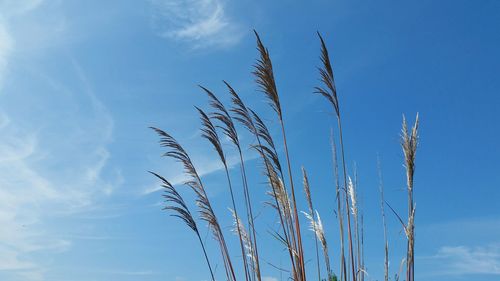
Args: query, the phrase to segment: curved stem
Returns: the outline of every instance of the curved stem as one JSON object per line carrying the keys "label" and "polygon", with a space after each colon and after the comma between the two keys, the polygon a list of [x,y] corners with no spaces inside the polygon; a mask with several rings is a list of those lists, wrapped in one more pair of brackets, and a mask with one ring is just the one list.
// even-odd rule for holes
{"label": "curved stem", "polygon": [[287,163],[289,178],[291,189],[292,198],[293,204],[294,219],[295,225],[295,230],[297,234],[297,243],[299,259],[300,269],[302,280],[306,280],[305,271],[305,266],[303,252],[300,226],[295,196],[293,180],[290,160],[287,143],[285,130],[284,123],[280,115],[280,121],[283,138],[285,152]]}
{"label": "curved stem", "polygon": [[238,224],[239,224],[239,218],[236,207],[233,191],[231,182],[227,165],[228,164],[224,163],[223,162],[225,170],[228,183],[233,207],[235,215],[237,232],[239,237],[244,267],[245,274],[245,278],[247,281],[249,280],[249,276],[247,260],[244,246],[240,228]]}
{"label": "curved stem", "polygon": [[257,280],[261,280],[260,266],[258,253],[257,240],[256,233],[254,225],[254,221],[253,210],[252,210],[250,194],[248,189],[248,185],[243,157],[241,149],[238,147],[240,159],[242,174],[245,196],[247,203],[247,213],[249,216],[249,231],[251,231],[251,239],[253,244],[252,246],[255,256],[255,267],[254,272],[257,276]]}
{"label": "curved stem", "polygon": [[215,281],[215,279],[213,271],[207,254],[205,246],[198,231],[196,231],[196,233],[203,251],[204,255],[205,258],[211,275],[212,281]]}

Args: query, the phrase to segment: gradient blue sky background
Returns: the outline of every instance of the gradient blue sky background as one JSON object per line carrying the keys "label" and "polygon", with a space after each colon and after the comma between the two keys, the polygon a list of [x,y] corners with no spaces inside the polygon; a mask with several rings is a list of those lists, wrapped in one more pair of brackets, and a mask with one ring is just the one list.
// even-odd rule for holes
{"label": "gradient blue sky background", "polygon": [[[293,1],[156,0],[152,1],[0,1],[0,280],[10,281],[207,280],[209,276],[195,236],[179,221],[160,211],[162,204],[158,184],[146,171],[155,170],[177,184],[182,180],[179,165],[163,158],[155,135],[147,127],[153,125],[169,131],[185,145],[199,169],[225,229],[231,226],[227,189],[215,154],[199,136],[197,116],[192,105],[206,106],[206,99],[196,85],[203,84],[228,101],[221,79],[229,80],[248,104],[260,112],[271,127],[278,125],[249,73],[257,56],[252,28],[257,29],[271,52],[287,125],[295,178],[299,181],[301,164],[309,170],[314,197],[330,241],[332,264],[338,266],[337,227],[332,213],[333,199],[329,136],[333,122],[331,110],[321,97],[311,94],[316,83],[319,48],[316,30],[322,31],[332,56],[344,120],[348,165],[357,164],[366,224],[366,262],[370,280],[383,279],[383,243],[378,191],[377,158],[380,154],[388,201],[399,211],[405,213],[404,169],[398,140],[402,113],[412,120],[417,111],[421,117],[421,140],[418,153],[415,189],[417,206],[416,274],[418,280],[462,280],[491,281],[500,279],[500,174],[499,123],[500,97],[500,1]],[[277,266],[286,264],[287,256],[266,231],[277,228],[272,210],[263,205],[267,188],[258,170],[259,161],[248,149],[245,153],[252,174],[250,182],[260,216],[257,221],[264,260]],[[398,271],[406,240],[396,219],[388,213],[391,253],[391,276]],[[305,235],[310,271],[314,271],[312,232]],[[275,268],[265,265],[266,281],[287,280]],[[215,245],[208,234],[209,253],[218,264],[218,276],[223,273]],[[250,136],[243,134],[243,141],[251,142]],[[190,192],[183,192],[189,201],[193,198]],[[236,238],[228,233],[231,245]],[[299,202],[305,208],[302,193]]]}

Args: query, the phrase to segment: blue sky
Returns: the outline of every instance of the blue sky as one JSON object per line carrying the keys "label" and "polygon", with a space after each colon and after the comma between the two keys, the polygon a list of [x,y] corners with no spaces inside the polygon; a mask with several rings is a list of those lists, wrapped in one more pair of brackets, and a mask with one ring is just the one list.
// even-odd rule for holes
{"label": "blue sky", "polygon": [[[206,107],[206,98],[196,86],[202,83],[228,102],[222,79],[229,81],[246,101],[276,130],[276,120],[250,76],[257,53],[252,29],[257,29],[271,52],[286,122],[295,179],[299,182],[301,164],[308,169],[315,202],[322,217],[331,246],[332,265],[338,266],[337,226],[331,212],[333,199],[329,138],[330,128],[334,125],[331,110],[321,97],[311,94],[318,82],[319,44],[315,31],[322,31],[332,56],[345,128],[346,151],[350,167],[356,163],[366,222],[366,258],[369,280],[383,279],[383,243],[378,194],[377,157],[381,158],[387,200],[400,212],[405,211],[404,171],[398,137],[403,113],[411,120],[419,111],[421,124],[415,188],[417,206],[416,271],[419,280],[497,280],[500,276],[500,174],[499,123],[500,1],[321,1],[297,2],[200,0],[102,1],[68,1],[29,0],[0,2],[0,280],[100,281],[111,280],[207,280],[209,276],[196,239],[181,222],[161,211],[162,204],[158,184],[146,171],[157,171],[176,184],[182,182],[180,166],[164,157],[150,126],[158,126],[173,134],[191,154],[207,186],[207,190],[227,231],[231,224],[227,188],[216,155],[199,136],[199,122],[193,105]],[[276,265],[286,264],[286,254],[266,231],[277,227],[271,209],[264,207],[266,189],[255,154],[245,149],[251,187],[260,216],[257,222],[265,260]],[[391,273],[397,273],[406,241],[397,220],[388,214],[391,251]],[[287,280],[272,266],[264,266],[266,281]],[[208,234],[207,240],[209,255],[219,264],[217,274],[223,276],[216,249]],[[312,233],[306,233],[306,248],[314,249]],[[189,202],[193,198],[187,189],[180,187]],[[250,143],[250,135],[242,134],[243,141]],[[300,192],[300,205],[307,208]],[[229,150],[232,165],[234,151]],[[236,238],[229,235],[231,246]]]}

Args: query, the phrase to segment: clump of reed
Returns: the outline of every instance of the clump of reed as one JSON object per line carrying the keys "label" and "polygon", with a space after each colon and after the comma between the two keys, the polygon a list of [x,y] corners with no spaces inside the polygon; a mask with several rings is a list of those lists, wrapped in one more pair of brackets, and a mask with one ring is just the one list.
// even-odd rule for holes
{"label": "clump of reed", "polygon": [[[195,217],[190,211],[180,192],[164,178],[158,174],[151,172],[164,186],[165,209],[171,211],[173,216],[180,218],[197,236],[212,280],[216,280],[205,242],[201,238],[197,220],[205,221],[211,231],[219,249],[226,279],[231,281],[244,279],[248,281],[263,280],[261,264],[263,260],[259,255],[258,232],[256,228],[252,193],[257,191],[249,186],[244,153],[246,145],[241,142],[238,129],[243,128],[253,136],[255,141],[247,145],[259,155],[263,165],[263,174],[268,185],[269,201],[265,203],[273,208],[279,220],[279,230],[270,231],[272,237],[282,244],[289,258],[286,271],[292,281],[307,281],[306,253],[303,242],[303,232],[304,222],[300,218],[292,166],[279,92],[276,84],[271,56],[258,34],[255,32],[259,57],[254,66],[253,74],[259,91],[263,93],[276,118],[279,128],[283,154],[277,148],[275,139],[260,115],[246,105],[237,92],[228,82],[224,82],[231,100],[231,106],[224,105],[214,93],[202,85],[200,90],[208,96],[210,112],[196,106],[201,122],[201,136],[208,141],[216,153],[224,168],[231,205],[230,212],[234,222],[232,230],[238,239],[241,256],[241,266],[244,277],[236,275],[234,259],[230,252],[221,226],[212,206],[204,185],[188,153],[170,134],[158,128],[151,128],[160,136],[160,145],[168,150],[163,155],[181,162],[188,179],[183,183],[194,192],[199,216]],[[336,196],[333,202],[338,224],[339,238],[337,257],[339,279],[343,281],[364,281],[367,271],[364,260],[364,228],[362,208],[359,203],[357,177],[356,172],[352,181],[347,168],[343,136],[342,117],[332,65],[326,44],[319,32],[320,49],[319,84],[312,92],[324,96],[334,112],[335,135],[333,129],[330,137],[333,163],[332,168],[334,179],[332,186]],[[406,168],[408,199],[408,218],[406,223],[384,199],[382,180],[380,180],[381,208],[384,233],[384,280],[389,281],[389,246],[386,227],[385,205],[389,206],[401,223],[407,237],[406,270],[406,281],[414,281],[415,211],[413,188],[417,142],[418,116],[415,125],[409,129],[404,118],[401,140]],[[311,188],[306,170],[302,168],[302,180],[308,211],[302,211],[314,235],[317,280],[339,280],[331,265],[329,247],[319,212],[314,207]],[[243,200],[236,198],[232,175],[227,159],[226,148],[221,140],[221,133],[237,151],[239,163]],[[321,270],[320,249],[322,253],[326,274]],[[238,211],[244,209],[243,215]]]}

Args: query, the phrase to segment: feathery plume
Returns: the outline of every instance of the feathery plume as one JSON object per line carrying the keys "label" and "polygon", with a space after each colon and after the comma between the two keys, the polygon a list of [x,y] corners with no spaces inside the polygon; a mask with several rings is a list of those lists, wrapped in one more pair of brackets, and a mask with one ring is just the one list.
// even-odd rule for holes
{"label": "feathery plume", "polygon": [[337,94],[334,77],[333,70],[331,66],[329,55],[324,41],[322,37],[318,31],[318,35],[321,43],[321,57],[322,67],[317,68],[319,69],[321,80],[325,87],[321,87],[319,86],[315,87],[315,93],[318,93],[325,97],[332,105],[337,115],[340,116],[339,106],[338,101]]}
{"label": "feathery plume", "polygon": [[313,206],[311,194],[309,182],[308,178],[307,173],[304,167],[302,167],[303,181],[304,192],[306,196],[306,201],[307,199],[309,209],[312,214],[313,208]]}
{"label": "feathery plume", "polygon": [[273,109],[278,115],[281,120],[282,118],[282,113],[278,94],[275,82],[272,63],[267,48],[263,44],[257,32],[254,30],[257,40],[257,47],[259,51],[260,57],[257,61],[257,65],[254,65],[254,69],[255,69],[253,73],[256,77],[256,82],[259,86],[261,90],[267,97],[270,105]]}
{"label": "feathery plume", "polygon": [[[234,119],[238,121],[254,135],[257,141],[256,145],[250,146],[257,151],[263,160],[265,169],[264,173],[272,189],[268,193],[272,197],[274,202],[265,202],[277,210],[280,220],[280,224],[283,230],[283,236],[276,233],[275,237],[279,237],[279,240],[285,243],[289,253],[292,265],[292,270],[293,276],[298,276],[294,260],[296,251],[293,246],[294,242],[293,232],[289,232],[290,228],[289,218],[285,217],[284,210],[290,209],[290,203],[286,192],[281,192],[284,190],[283,179],[283,175],[277,152],[272,138],[267,127],[261,118],[254,111],[247,107],[239,96],[229,84],[225,82],[232,97],[233,107],[229,110],[235,114]],[[283,208],[281,203],[286,202]],[[266,143],[265,145],[262,140]]]}
{"label": "feathery plume", "polygon": [[[250,194],[246,175],[246,171],[241,147],[236,128],[232,118],[229,112],[220,100],[211,91],[204,87],[200,86],[209,97],[211,107],[215,109],[215,111],[211,113],[211,117],[222,123],[222,126],[216,126],[222,129],[223,133],[227,136],[236,147],[240,158],[240,166],[243,185],[246,212],[248,223],[248,227],[250,231],[248,238],[254,246],[255,254],[256,259],[251,260],[252,263],[256,262],[257,264],[252,265],[253,272],[260,281],[261,277],[259,262],[256,237],[256,233],[254,225],[254,220]],[[224,81],[230,92],[233,96],[237,94],[228,83]]]}
{"label": "feathery plume", "polygon": [[[328,251],[327,243],[325,235],[324,230],[320,216],[317,210],[315,210],[317,221],[315,225],[316,225],[316,229],[315,231],[321,244],[326,252],[325,260],[329,256],[327,255]],[[327,259],[328,265],[328,272],[330,272],[331,271],[329,267],[329,262]]]}
{"label": "feathery plume", "polygon": [[[320,74],[321,82],[325,85],[316,87],[315,88],[315,93],[319,93],[325,97],[333,107],[337,117],[337,123],[339,131],[339,136],[341,151],[342,166],[343,170],[344,188],[347,188],[347,173],[343,140],[342,126],[339,102],[338,103],[337,92],[334,79],[333,70],[326,45],[322,37],[318,31],[318,35],[321,43],[321,57],[322,67],[318,68]],[[352,277],[352,281],[356,281],[357,271],[355,268],[352,232],[351,227],[350,212],[347,210],[347,231],[349,246],[349,252]],[[348,197],[346,193],[345,199],[346,203],[346,208],[349,208]],[[344,280],[347,280],[347,276],[344,275]]]}
{"label": "feathery plume", "polygon": [[[233,210],[235,210],[235,214],[238,218],[238,214],[236,210],[236,205],[231,181],[225,155],[215,126],[212,122],[208,116],[204,111],[197,107],[196,107],[200,115],[200,118],[202,122],[202,126],[201,130],[202,132],[202,136],[210,142],[219,155],[220,159],[222,162],[225,170],[229,188]],[[247,281],[250,279],[250,275],[247,262],[244,244],[243,238],[241,233],[239,233],[239,238],[241,251],[243,259],[243,263],[245,271],[245,277]],[[207,90],[210,94],[212,93]]]}
{"label": "feathery plume", "polygon": [[211,118],[212,117],[223,123],[224,126],[219,127],[223,132],[233,143],[240,150],[240,144],[237,132],[233,122],[228,112],[225,107],[215,95],[209,90],[202,86],[198,86],[208,95],[210,102],[210,106],[217,110],[211,114]]}
{"label": "feathery plume", "polygon": [[158,174],[150,171],[150,173],[159,179],[162,183],[161,185],[164,189],[164,194],[163,196],[167,205],[162,209],[167,210],[171,210],[175,213],[171,215],[177,217],[184,221],[188,227],[192,229],[194,232],[198,232],[197,225],[190,212],[185,202],[182,197],[172,185],[164,178]]}
{"label": "feathery plume", "polygon": [[297,267],[300,280],[306,280],[304,255],[302,241],[300,225],[297,208],[297,204],[292,173],[291,165],[286,136],[284,123],[278,93],[275,82],[272,64],[268,51],[264,46],[258,34],[254,30],[257,40],[257,44],[260,55],[260,59],[257,60],[257,64],[255,65],[253,74],[255,75],[257,84],[258,84],[261,90],[267,97],[270,105],[277,114],[281,127],[282,134],[285,153],[287,164],[289,180],[291,191],[292,207],[294,219],[294,231],[296,235],[296,241],[298,256],[298,265]]}
{"label": "feathery plume", "polygon": [[162,182],[162,186],[164,189],[165,194],[163,196],[167,205],[162,209],[167,210],[171,210],[175,213],[170,215],[176,217],[177,217],[184,221],[188,227],[192,229],[195,233],[198,239],[201,246],[211,275],[212,281],[216,281],[213,272],[206,250],[205,246],[202,240],[196,223],[190,211],[182,197],[172,185],[164,178],[158,174],[150,171],[151,174],[158,178]]}
{"label": "feathery plume", "polygon": [[327,280],[330,280],[331,274],[332,273],[330,265],[328,250],[328,246],[322,222],[319,214],[317,210],[314,211],[316,218],[316,220],[309,214],[305,212],[302,212],[309,221],[310,223],[310,228],[320,242],[321,247],[322,246],[324,257],[329,279]]}
{"label": "feathery plume", "polygon": [[202,133],[202,137],[208,140],[212,145],[216,151],[221,161],[224,165],[227,165],[227,163],[225,155],[223,151],[219,136],[218,135],[215,127],[206,113],[201,109],[197,107],[195,107],[199,113],[200,115],[200,119],[202,123],[202,127],[201,129]]}
{"label": "feathery plume", "polygon": [[415,168],[415,163],[416,151],[418,143],[418,134],[417,134],[419,122],[419,117],[417,113],[416,118],[415,125],[411,128],[411,132],[408,128],[405,117],[403,115],[403,121],[401,137],[401,143],[404,155],[405,161],[405,166],[407,173],[407,184],[409,191],[413,191],[413,179]]}
{"label": "feathery plume", "polygon": [[242,222],[240,218],[237,217],[234,211],[235,210],[229,209],[232,215],[233,219],[233,228],[232,230],[237,236],[239,232],[242,235],[245,247],[247,251],[247,257],[254,261],[253,264],[255,264],[256,260],[256,258],[254,250],[252,241],[250,239],[249,235]]}
{"label": "feathery plume", "polygon": [[272,137],[267,127],[264,122],[259,116],[257,113],[256,113],[251,109],[249,109],[250,112],[252,116],[255,121],[255,127],[257,131],[259,137],[266,142],[266,143],[277,155],[276,151],[277,151]]}
{"label": "feathery plume", "polygon": [[[303,179],[303,184],[304,190],[308,204],[309,209],[309,213],[311,217],[312,221],[315,221],[314,212],[314,208],[313,206],[311,194],[309,182],[308,178],[307,173],[304,167],[302,167]],[[318,239],[316,235],[315,236],[315,242],[316,258],[317,266],[318,280],[321,280],[320,268],[319,261],[319,256]]]}
{"label": "feathery plume", "polygon": [[357,206],[356,192],[351,178],[349,176],[348,179],[348,193],[351,200],[351,211],[354,216],[357,216],[358,211]]}
{"label": "feathery plume", "polygon": [[243,101],[237,93],[227,81],[223,81],[227,87],[231,96],[232,105],[230,111],[235,114],[233,118],[239,122],[253,134],[256,135],[257,131],[251,116],[249,110],[246,106]]}
{"label": "feathery plume", "polygon": [[202,181],[193,164],[189,156],[182,146],[170,135],[164,131],[155,127],[151,127],[160,137],[160,145],[169,149],[164,155],[165,156],[170,157],[182,163],[185,174],[189,177],[185,184],[191,188],[196,193],[196,205],[199,207],[200,219],[207,222],[215,238],[219,245],[224,262],[226,273],[228,280],[236,280],[235,274],[222,231],[205,190]]}
{"label": "feathery plume", "polygon": [[403,121],[401,137],[401,144],[404,155],[407,178],[408,200],[408,223],[406,227],[408,241],[407,246],[407,281],[414,281],[414,220],[415,212],[413,194],[413,187],[415,167],[415,161],[418,142],[418,131],[419,117],[417,113],[415,122],[413,127],[409,130],[404,115],[403,117]]}

